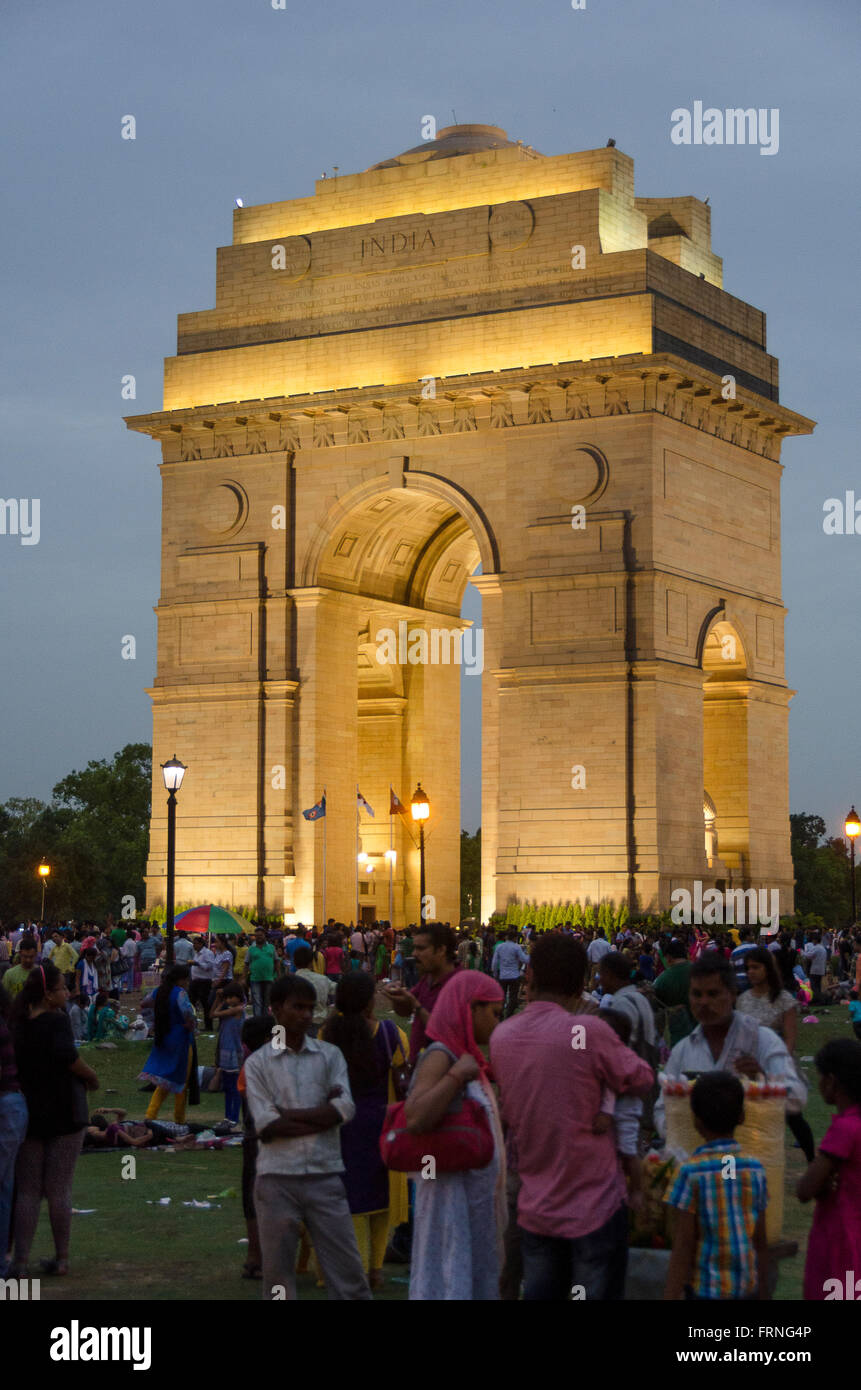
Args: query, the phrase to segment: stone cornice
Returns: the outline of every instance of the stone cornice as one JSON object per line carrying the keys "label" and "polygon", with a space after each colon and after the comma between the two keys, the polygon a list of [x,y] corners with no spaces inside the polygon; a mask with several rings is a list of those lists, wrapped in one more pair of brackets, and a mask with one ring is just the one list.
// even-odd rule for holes
{"label": "stone cornice", "polygon": [[159,705],[174,703],[195,703],[203,701],[218,703],[257,700],[262,696],[266,701],[292,701],[299,687],[299,681],[286,679],[276,679],[261,681],[258,677],[247,681],[209,683],[189,683],[185,681],[175,684],[160,683],[144,691]]}
{"label": "stone cornice", "polygon": [[421,382],[225,403],[126,417],[127,427],[162,441],[165,463],[279,453],[294,454],[335,446],[389,443],[456,433],[470,433],[650,413],[662,415],[776,462],[783,437],[811,433],[815,422],[740,386],[732,399],[723,399],[721,377],[669,353],[556,363],[432,380],[436,394],[425,398]]}

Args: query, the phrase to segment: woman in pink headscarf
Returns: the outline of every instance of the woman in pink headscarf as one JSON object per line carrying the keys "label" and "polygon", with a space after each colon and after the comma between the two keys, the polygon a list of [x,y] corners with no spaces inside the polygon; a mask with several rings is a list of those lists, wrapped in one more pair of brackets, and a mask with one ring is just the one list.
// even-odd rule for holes
{"label": "woman in pink headscarf", "polygon": [[462,970],[453,974],[435,1003],[426,1030],[432,1043],[420,1054],[405,1107],[409,1131],[420,1134],[434,1129],[448,1111],[457,1111],[464,1095],[483,1107],[494,1137],[494,1157],[485,1168],[433,1175],[430,1161],[416,1178],[410,1288],[410,1300],[486,1301],[498,1299],[502,1236],[505,1222],[504,1146],[488,1061],[482,1052],[502,1014],[503,991],[496,981],[481,972]]}

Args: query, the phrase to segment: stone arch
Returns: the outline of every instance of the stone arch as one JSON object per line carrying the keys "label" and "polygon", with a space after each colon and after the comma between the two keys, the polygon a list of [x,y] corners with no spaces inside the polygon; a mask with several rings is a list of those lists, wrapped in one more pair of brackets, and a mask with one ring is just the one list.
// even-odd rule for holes
{"label": "stone arch", "polygon": [[[297,746],[314,750],[300,765],[298,805],[303,809],[315,786],[327,786],[332,811],[327,827],[330,865],[340,864],[338,883],[330,881],[326,908],[347,921],[365,915],[389,917],[390,906],[396,920],[415,920],[420,878],[418,852],[408,825],[387,815],[391,787],[405,804],[420,779],[433,806],[428,843],[428,880],[442,916],[454,921],[459,911],[460,823],[460,711],[462,671],[483,676],[485,630],[499,622],[499,604],[489,604],[477,630],[460,616],[464,591],[478,565],[491,577],[499,571],[498,544],[486,517],[469,494],[438,475],[407,471],[394,459],[388,472],[370,478],[330,501],[297,566],[297,587],[290,591],[296,611],[298,653],[314,652],[316,679],[300,685],[297,701]],[[320,841],[304,820],[296,824],[297,912],[308,918],[322,911]],[[351,879],[359,848],[383,873]],[[354,813],[357,786],[376,811],[376,818]],[[390,880],[386,852],[395,856]]]}
{"label": "stone arch", "polygon": [[[470,533],[475,548],[476,560],[485,575],[499,571],[498,545],[490,524],[478,504],[462,489],[434,474],[405,472],[395,483],[388,475],[380,475],[354,487],[331,506],[325,521],[317,526],[311,538],[298,575],[298,587],[309,588],[330,583],[331,577],[324,574],[325,559],[333,544],[337,549],[339,531],[345,533],[348,525],[360,519],[364,521],[365,537],[356,536],[356,543],[365,539],[364,554],[379,540],[386,508],[372,509],[387,499],[392,507],[406,493],[416,512],[424,508],[425,532],[422,542],[411,557],[402,601],[415,601],[427,576],[431,557],[446,549],[461,534]],[[362,591],[353,581],[345,585],[352,592]],[[354,558],[354,569],[361,553],[361,548]],[[435,501],[439,508],[434,515],[431,510]],[[372,553],[368,558],[380,562]],[[347,557],[353,557],[354,546]]]}
{"label": "stone arch", "polygon": [[749,675],[749,663],[748,656],[753,650],[744,622],[734,610],[722,601],[709,611],[702,621],[697,638],[695,655],[697,664],[705,671],[710,663],[710,655],[707,649],[710,642],[714,648],[716,638],[718,646],[724,637],[731,636],[735,638],[737,650],[742,654],[741,659],[745,676]]}

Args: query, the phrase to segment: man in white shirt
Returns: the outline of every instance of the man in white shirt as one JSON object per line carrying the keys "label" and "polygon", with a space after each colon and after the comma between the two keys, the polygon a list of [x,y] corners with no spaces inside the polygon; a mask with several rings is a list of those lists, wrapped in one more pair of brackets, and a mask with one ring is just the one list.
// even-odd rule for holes
{"label": "man in white shirt", "polygon": [[602,957],[614,949],[611,945],[602,935],[598,934],[589,943],[586,948],[587,958],[590,964],[590,975],[587,983],[594,985],[598,966]]}
{"label": "man in white shirt", "polygon": [[204,1026],[207,1032],[212,1030],[212,1022],[210,1012],[210,1000],[213,979],[216,972],[215,954],[204,944],[204,939],[201,935],[194,938],[193,947],[195,954],[190,964],[191,981],[189,991],[189,998],[193,1006],[201,1005],[204,1013]]}
{"label": "man in white shirt", "polygon": [[141,944],[129,933],[119,952],[125,963],[125,972],[122,979],[122,992],[131,992],[133,987],[135,961]]}
{"label": "man in white shirt", "polygon": [[517,943],[517,927],[509,927],[505,939],[496,944],[491,963],[491,974],[502,986],[504,994],[504,1018],[509,1018],[516,1012],[519,996],[520,980],[522,968],[528,964],[529,957]]}
{"label": "man in white shirt", "polygon": [[54,930],[47,941],[43,944],[41,954],[43,962],[50,959],[56,947],[60,945],[63,938],[60,930]]}
{"label": "man in white shirt", "polygon": [[803,952],[803,956],[807,969],[812,989],[812,1003],[819,1004],[824,1002],[822,991],[823,980],[829,964],[828,952],[822,944],[820,932],[814,932],[811,937]]}
{"label": "man in white shirt", "polygon": [[[691,969],[689,1007],[699,1026],[674,1046],[664,1069],[667,1078],[680,1078],[691,1073],[714,1070],[731,1071],[752,1079],[762,1077],[787,1086],[787,1105],[795,1114],[801,1111],[807,1098],[807,1085],[796,1070],[793,1060],[781,1038],[774,1030],[757,1024],[752,1017],[735,1012],[736,986],[735,972],[729,961],[713,952],[708,952],[694,962]],[[655,1123],[660,1133],[665,1133],[662,1095],[655,1108]]]}
{"label": "man in white shirt", "polygon": [[250,1056],[245,1063],[246,1097],[259,1142],[254,1198],[262,1251],[264,1299],[296,1299],[295,1264],[300,1225],[307,1227],[331,1300],[368,1301],[372,1297],[360,1256],[341,1174],[344,1170],[338,1127],[355,1116],[345,1058],[336,1046],[307,1037],[317,996],[311,984],[295,974],[274,981],[269,1003],[276,1022],[271,1041]]}

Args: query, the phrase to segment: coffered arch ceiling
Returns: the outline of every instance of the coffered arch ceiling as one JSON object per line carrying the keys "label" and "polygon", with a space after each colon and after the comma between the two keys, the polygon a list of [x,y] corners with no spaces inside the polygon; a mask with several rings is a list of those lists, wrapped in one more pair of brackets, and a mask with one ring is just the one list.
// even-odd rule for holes
{"label": "coffered arch ceiling", "polygon": [[487,535],[477,535],[465,512],[443,491],[455,492],[446,485],[431,493],[418,484],[408,487],[381,487],[338,511],[316,558],[310,556],[305,582],[372,598],[458,617],[467,581],[479,564],[492,568],[493,548]]}

